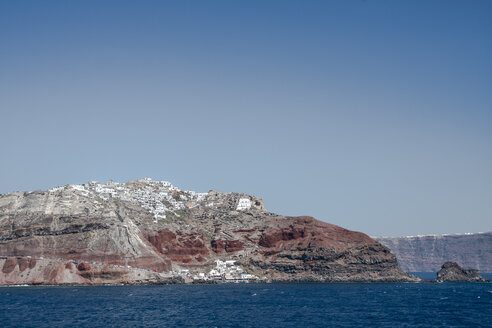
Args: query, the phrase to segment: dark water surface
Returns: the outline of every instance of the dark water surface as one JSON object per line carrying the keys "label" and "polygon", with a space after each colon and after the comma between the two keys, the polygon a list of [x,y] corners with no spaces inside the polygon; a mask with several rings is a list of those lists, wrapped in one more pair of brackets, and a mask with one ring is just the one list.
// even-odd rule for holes
{"label": "dark water surface", "polygon": [[126,327],[137,326],[160,327],[181,327],[185,326],[206,327],[348,327],[356,326],[385,327],[492,327],[492,284],[482,283],[403,284],[396,283],[363,284],[233,284],[209,285],[130,286],[82,287],[18,287],[0,288],[0,327],[50,327],[67,326],[90,327]]}

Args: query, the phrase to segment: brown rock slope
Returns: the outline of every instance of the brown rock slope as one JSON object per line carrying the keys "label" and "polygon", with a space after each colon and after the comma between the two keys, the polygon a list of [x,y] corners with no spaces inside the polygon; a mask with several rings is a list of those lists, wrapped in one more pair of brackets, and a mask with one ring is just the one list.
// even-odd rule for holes
{"label": "brown rock slope", "polygon": [[268,272],[281,279],[336,281],[388,281],[411,279],[397,267],[395,258],[388,249],[366,235],[316,220],[311,217],[289,217],[291,218],[274,219],[261,234],[257,244],[263,248],[259,251],[260,257],[254,257],[250,262]]}
{"label": "brown rock slope", "polygon": [[[398,268],[395,258],[387,248],[365,234],[348,230],[307,217],[286,217],[267,212],[260,199],[244,194],[211,191],[203,195],[182,191],[168,184],[146,179],[122,184],[113,183],[101,184],[91,183],[79,186],[67,186],[46,191],[0,195],[0,255],[54,259],[63,264],[69,260],[103,263],[105,265],[149,269],[161,272],[176,271],[186,268],[193,272],[206,272],[215,265],[214,260],[234,259],[249,272],[274,280],[347,281],[420,281]],[[87,278],[79,269],[71,267],[53,281],[52,274],[38,275],[39,279],[59,283],[87,283]],[[0,267],[5,267],[0,283],[22,283],[20,265],[10,272],[12,264],[5,257]],[[133,280],[136,276],[128,275],[114,280],[110,277],[107,281]],[[91,279],[92,283],[104,282],[104,279]]]}

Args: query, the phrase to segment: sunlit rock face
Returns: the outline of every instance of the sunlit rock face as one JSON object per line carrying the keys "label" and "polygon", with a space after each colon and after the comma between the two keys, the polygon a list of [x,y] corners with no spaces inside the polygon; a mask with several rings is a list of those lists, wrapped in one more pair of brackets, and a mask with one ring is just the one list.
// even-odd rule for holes
{"label": "sunlit rock face", "polygon": [[[95,182],[54,188],[46,191],[18,192],[0,196],[0,254],[9,278],[0,283],[15,283],[15,276],[19,275],[19,282],[26,283],[26,270],[31,270],[39,283],[44,279],[59,283],[90,283],[150,281],[159,279],[137,274],[142,271],[171,273],[185,269],[194,272],[205,272],[214,267],[217,259],[234,260],[249,272],[268,280],[345,281],[419,281],[398,268],[395,256],[383,245],[362,233],[351,231],[308,217],[287,217],[268,212],[261,199],[247,194],[212,191],[201,193],[181,190],[168,182],[142,179],[125,183],[109,182],[103,184]],[[13,262],[12,257],[22,261],[28,256],[39,264],[30,269],[33,264]],[[36,274],[32,270],[43,270],[39,265],[46,267],[46,275]],[[93,265],[67,265],[77,261]],[[105,272],[100,266],[106,266]]]}
{"label": "sunlit rock face", "polygon": [[470,269],[476,269],[482,272],[492,272],[492,231],[487,233],[438,235],[415,236],[394,238],[386,237],[376,237],[375,239],[389,248],[396,256],[399,264],[402,269],[411,272],[437,272],[445,262],[450,261],[458,263],[462,267]]}

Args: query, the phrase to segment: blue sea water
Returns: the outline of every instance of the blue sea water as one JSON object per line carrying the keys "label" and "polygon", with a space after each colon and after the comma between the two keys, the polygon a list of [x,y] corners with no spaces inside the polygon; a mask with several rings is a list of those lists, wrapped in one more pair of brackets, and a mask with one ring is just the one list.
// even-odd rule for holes
{"label": "blue sea water", "polygon": [[[423,279],[428,281],[435,280],[437,276],[437,273],[435,272],[410,272],[410,273]],[[488,273],[480,272],[480,275],[484,278],[488,280],[492,281],[492,273]]]}
{"label": "blue sea water", "polygon": [[194,285],[132,286],[71,287],[16,287],[0,288],[0,326],[5,327],[180,327],[186,326],[199,327],[414,327],[492,327],[492,283],[461,283],[421,284],[403,283],[293,284],[241,284]]}

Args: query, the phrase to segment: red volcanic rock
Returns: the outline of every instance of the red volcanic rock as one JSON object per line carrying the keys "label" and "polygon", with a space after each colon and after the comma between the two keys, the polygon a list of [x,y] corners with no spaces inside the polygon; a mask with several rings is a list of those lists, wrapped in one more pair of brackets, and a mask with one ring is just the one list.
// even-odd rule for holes
{"label": "red volcanic rock", "polygon": [[207,260],[205,258],[200,255],[198,255],[195,259],[199,262],[204,262]]}
{"label": "red volcanic rock", "polygon": [[36,262],[36,260],[31,258],[20,258],[19,260],[18,258],[18,263],[20,272],[22,272],[26,270],[27,269],[31,269],[35,266]]}
{"label": "red volcanic rock", "polygon": [[209,255],[209,251],[205,244],[203,235],[196,233],[182,233],[180,232],[174,233],[166,229],[159,232],[155,235],[148,236],[147,239],[158,252],[169,257],[173,260],[179,262],[188,263],[192,261],[192,256],[200,255],[205,256]]}
{"label": "red volcanic rock", "polygon": [[91,267],[89,263],[84,262],[77,264],[77,269],[80,271],[90,271],[91,269]]}
{"label": "red volcanic rock", "polygon": [[163,250],[169,242],[170,244],[176,240],[176,234],[167,229],[165,230],[160,231],[155,235],[154,235],[147,237],[147,238],[151,244],[159,250]]}
{"label": "red volcanic rock", "polygon": [[10,257],[8,258],[7,258],[3,266],[2,271],[3,273],[7,274],[13,272],[15,268],[17,265],[17,259],[14,257]]}
{"label": "red volcanic rock", "polygon": [[[158,273],[139,270],[134,268],[129,269],[111,266],[103,267],[96,267],[96,270],[90,270],[86,262],[79,264],[81,270],[76,270],[75,266],[70,262],[54,259],[41,259],[35,260],[31,259],[13,258],[8,259],[0,258],[0,267],[4,267],[10,272],[0,274],[0,285],[7,285],[30,284],[34,285],[53,284],[108,284],[121,283],[125,281],[129,281],[135,283],[142,283],[151,282],[156,283],[164,281]],[[17,264],[24,269],[20,275],[16,268]],[[30,268],[29,265],[33,265],[34,262],[34,267]]]}
{"label": "red volcanic rock", "polygon": [[217,240],[213,240],[211,241],[211,245],[212,249],[215,253],[220,254],[225,251],[226,253],[230,253],[239,251],[244,249],[244,243],[238,240],[223,240],[219,239]]}
{"label": "red volcanic rock", "polygon": [[257,244],[261,248],[257,251],[261,256],[255,255],[251,258],[250,263],[273,275],[271,279],[280,280],[353,281],[419,281],[419,279],[404,272],[397,267],[396,259],[388,249],[363,233],[352,231],[308,217],[290,217],[271,220],[268,226],[262,227],[258,230],[260,234]]}
{"label": "red volcanic rock", "polygon": [[376,244],[378,243],[365,234],[348,230],[331,224],[319,221],[311,217],[304,216],[302,217],[292,217],[287,220],[279,220],[265,230],[261,235],[258,244],[263,247],[268,248],[275,248],[278,250],[283,250],[293,248],[307,248],[344,249],[353,244]]}
{"label": "red volcanic rock", "polygon": [[63,272],[64,266],[57,265],[59,266],[46,266],[43,271],[43,275],[44,281],[45,281],[49,284],[54,284],[58,283],[59,279],[56,278]]}
{"label": "red volcanic rock", "polygon": [[29,261],[29,269],[33,269],[36,265],[37,263],[36,259],[32,258]]}
{"label": "red volcanic rock", "polygon": [[193,259],[189,256],[185,255],[187,256],[177,257],[176,256],[172,257],[172,259],[173,261],[181,263],[188,263],[192,262]]}

